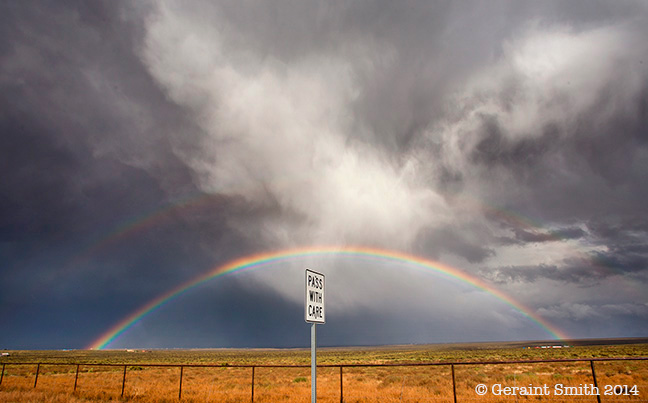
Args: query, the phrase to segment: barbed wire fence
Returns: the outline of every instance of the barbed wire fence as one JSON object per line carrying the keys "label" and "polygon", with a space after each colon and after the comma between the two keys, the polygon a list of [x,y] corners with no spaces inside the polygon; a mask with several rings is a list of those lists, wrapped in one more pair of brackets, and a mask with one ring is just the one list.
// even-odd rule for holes
{"label": "barbed wire fence", "polygon": [[[581,393],[575,399],[602,402],[602,395],[605,402],[619,401],[648,402],[648,397],[639,393],[632,393],[632,385],[599,385],[596,368],[603,363],[636,361],[646,366],[647,357],[606,357],[604,358],[582,358],[482,361],[444,362],[332,364],[318,364],[318,368],[330,370],[329,378],[336,378],[335,371],[339,377],[339,403],[352,400],[360,401],[368,397],[345,393],[345,375],[352,371],[371,369],[394,369],[408,367],[431,368],[445,368],[449,376],[448,382],[451,386],[451,396],[442,396],[416,397],[417,402],[421,400],[458,402],[457,380],[456,369],[463,367],[506,366],[514,365],[525,368],[540,364],[586,364],[590,372],[591,384],[599,390],[599,394]],[[217,368],[224,369],[233,369],[248,372],[249,380],[249,396],[240,400],[255,402],[255,388],[263,387],[266,396],[271,395],[266,384],[260,385],[258,381],[259,372],[275,369],[308,369],[311,365],[269,364],[210,364],[129,363],[41,362],[3,362],[0,377],[0,392],[6,389],[6,373],[11,366],[23,367],[20,377],[26,378],[33,374],[33,389],[37,389],[42,367],[73,367],[74,382],[70,392],[76,393],[80,386],[79,375],[94,372],[96,368],[106,371],[118,372],[120,376],[119,389],[114,395],[124,399],[129,376],[144,369],[166,369],[165,376],[171,380],[173,376],[171,370],[177,371],[177,400],[183,400],[183,385],[186,375],[186,370],[209,369]],[[490,391],[483,380],[474,387],[486,386],[486,392],[482,394],[477,388],[472,396],[461,396],[460,401],[486,399],[482,397]],[[395,401],[404,401],[404,393],[409,375],[403,375],[399,382],[400,391]],[[209,389],[207,399],[220,393],[215,383]],[[512,373],[513,385],[518,385],[519,379],[516,371]],[[389,400],[394,401],[394,397],[388,398],[374,395],[376,401]],[[295,382],[308,382],[308,377],[296,377]],[[603,394],[603,386],[611,392],[608,396]],[[31,387],[26,385],[23,381],[22,390]],[[590,385],[581,386],[587,392]],[[515,394],[511,400],[517,400],[519,395]],[[30,366],[34,371],[23,370]],[[138,388],[135,394],[143,394]],[[581,367],[580,374],[586,374]],[[563,376],[555,372],[554,376]],[[257,394],[256,401],[261,401]],[[332,400],[330,394],[327,400]],[[648,390],[640,391],[645,394]]]}

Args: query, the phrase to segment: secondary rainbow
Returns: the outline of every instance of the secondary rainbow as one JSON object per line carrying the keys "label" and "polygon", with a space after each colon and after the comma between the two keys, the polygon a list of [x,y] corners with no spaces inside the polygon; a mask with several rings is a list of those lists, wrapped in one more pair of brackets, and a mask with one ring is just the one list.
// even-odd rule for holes
{"label": "secondary rainbow", "polygon": [[[132,217],[117,224],[102,236],[96,237],[70,259],[67,266],[70,270],[87,262],[92,256],[109,246],[150,228],[158,226],[171,219],[178,213],[212,207],[216,204],[226,203],[227,197],[220,194],[191,193],[139,216]],[[450,198],[453,204],[464,205],[472,211],[480,211],[485,214],[492,215],[504,220],[514,227],[537,231],[546,236],[547,240],[556,241],[564,241],[568,239],[559,231],[548,230],[530,218],[512,210],[500,207],[466,196],[454,196]],[[611,267],[577,247],[573,247],[574,251],[581,258],[603,272],[623,274],[621,270]],[[638,284],[632,284],[634,289],[641,290]],[[623,278],[629,283],[629,279]]]}
{"label": "secondary rainbow", "polygon": [[559,339],[568,338],[562,331],[552,325],[523,304],[477,278],[471,276],[462,271],[439,262],[397,251],[359,246],[318,246],[290,249],[256,254],[240,258],[218,266],[201,275],[170,290],[147,303],[117,323],[88,346],[89,349],[104,349],[136,323],[143,318],[179,296],[206,282],[225,274],[244,271],[271,265],[286,261],[314,256],[336,255],[346,257],[371,259],[409,265],[414,267],[433,271],[468,284],[489,293],[517,310],[536,323],[554,338]]}

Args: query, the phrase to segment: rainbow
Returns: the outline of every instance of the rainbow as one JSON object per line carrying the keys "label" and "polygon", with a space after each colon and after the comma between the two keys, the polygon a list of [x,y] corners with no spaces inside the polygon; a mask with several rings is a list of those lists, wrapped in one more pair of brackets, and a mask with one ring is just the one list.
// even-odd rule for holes
{"label": "rainbow", "polygon": [[338,256],[371,259],[391,263],[405,264],[415,268],[433,271],[449,278],[458,280],[490,294],[512,307],[537,324],[555,339],[567,339],[567,335],[536,314],[528,307],[479,279],[457,269],[439,262],[397,251],[359,246],[317,246],[290,249],[256,254],[236,259],[215,267],[205,273],[174,288],[145,304],[117,323],[89,345],[88,349],[103,349],[107,347],[140,320],[181,295],[213,279],[228,274],[267,266],[286,261],[314,256]]}
{"label": "rainbow", "polygon": [[217,204],[223,204],[225,199],[219,195],[200,193],[185,196],[141,215],[135,216],[118,223],[103,235],[97,237],[86,245],[87,246],[73,256],[68,263],[69,268],[78,267],[87,262],[89,258],[110,246],[117,243],[122,240],[147,230],[161,224],[165,221],[173,218],[178,211],[198,210],[202,208],[211,207]]}

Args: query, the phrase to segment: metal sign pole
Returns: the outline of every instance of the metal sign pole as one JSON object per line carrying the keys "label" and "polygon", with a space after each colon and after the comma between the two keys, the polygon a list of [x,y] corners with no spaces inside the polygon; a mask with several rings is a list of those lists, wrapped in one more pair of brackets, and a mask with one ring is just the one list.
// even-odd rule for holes
{"label": "metal sign pole", "polygon": [[316,355],[317,344],[316,339],[316,327],[317,323],[325,324],[325,278],[324,274],[316,272],[306,268],[305,275],[305,321],[311,323],[311,403],[316,403],[317,378]]}
{"label": "metal sign pole", "polygon": [[311,330],[311,403],[316,403],[316,392],[317,388],[316,383],[316,372],[317,374],[316,367],[316,323],[312,323]]}

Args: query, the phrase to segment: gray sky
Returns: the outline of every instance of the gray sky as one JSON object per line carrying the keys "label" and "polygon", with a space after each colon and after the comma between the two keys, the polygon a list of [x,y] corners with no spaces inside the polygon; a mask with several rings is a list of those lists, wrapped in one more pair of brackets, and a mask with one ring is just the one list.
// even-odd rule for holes
{"label": "gray sky", "polygon": [[[18,2],[0,4],[0,319],[0,348],[83,348],[145,303],[229,260],[261,252],[322,245],[357,245],[391,250],[441,262],[499,290],[572,338],[646,336],[648,329],[648,45],[648,7],[642,1],[498,2],[276,1]],[[327,323],[320,332],[322,345],[545,339],[551,336],[526,316],[487,292],[431,271],[419,271],[408,265],[336,256],[293,260],[264,269],[221,277],[169,303],[131,328],[111,347],[261,347],[306,346],[310,339],[303,319],[303,270],[306,265],[327,274]]]}

